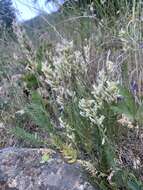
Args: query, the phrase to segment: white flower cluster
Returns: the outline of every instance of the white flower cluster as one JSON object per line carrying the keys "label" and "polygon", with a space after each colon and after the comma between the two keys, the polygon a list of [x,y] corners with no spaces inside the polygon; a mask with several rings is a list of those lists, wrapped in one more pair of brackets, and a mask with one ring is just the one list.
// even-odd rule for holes
{"label": "white flower cluster", "polygon": [[91,122],[98,125],[99,126],[101,126],[105,117],[103,116],[105,115],[101,115],[98,113],[101,107],[102,106],[95,101],[97,100],[89,100],[81,99],[79,103],[80,113],[83,117],[89,118]]}
{"label": "white flower cluster", "polygon": [[113,101],[114,101],[118,94],[118,88],[117,86],[118,82],[110,81],[105,73],[104,69],[99,72],[99,76],[97,80],[97,84],[95,84],[93,85],[93,89],[92,94],[93,94],[95,98],[98,103],[102,101],[100,100],[104,100],[109,103]]}
{"label": "white flower cluster", "polygon": [[[46,63],[42,63],[42,71],[45,77],[45,82],[50,85],[52,89],[56,92],[57,97],[57,101],[61,104],[63,103],[64,99],[65,98],[73,96],[75,94],[72,88],[74,80],[80,80],[80,76],[85,76],[87,72],[87,66],[85,62],[82,54],[79,50],[75,50],[72,42],[69,43],[59,44],[58,43],[55,49],[55,55],[53,58],[53,62],[52,64]],[[88,60],[89,52],[89,48],[85,46],[85,52],[87,60]]]}
{"label": "white flower cluster", "polygon": [[[75,95],[75,93],[72,87],[73,87],[74,80],[80,84],[80,79],[81,76],[85,76],[87,73],[87,66],[85,61],[85,57],[87,62],[89,61],[89,47],[84,47],[84,52],[86,56],[84,57],[80,51],[74,49],[73,43],[72,42],[70,43],[58,44],[55,50],[55,56],[53,57],[53,61],[52,65],[48,65],[48,63],[43,63],[42,66],[42,71],[44,74],[45,78],[45,82],[49,84],[56,94],[56,100],[59,105],[63,106],[64,102]],[[84,99],[84,98],[79,101],[80,114],[84,117],[85,117],[89,118],[91,122],[98,125],[99,126],[101,126],[104,120],[104,115],[99,111],[101,110],[103,105],[103,101],[105,101],[109,103],[115,100],[115,97],[118,91],[117,87],[117,83],[110,80],[109,79],[104,70],[101,70],[98,76],[97,83],[93,85],[93,91],[91,92],[93,96],[93,99]],[[110,66],[108,70],[111,71],[112,63],[108,64]]]}
{"label": "white flower cluster", "polygon": [[118,93],[117,83],[112,81],[109,81],[106,75],[105,74],[104,70],[103,70],[99,72],[99,76],[96,85],[93,85],[93,89],[92,94],[94,98],[92,100],[86,99],[81,99],[79,103],[79,107],[81,111],[80,114],[84,117],[85,117],[89,118],[91,122],[98,125],[98,126],[102,126],[102,124],[105,118],[101,111],[103,108],[103,102],[112,103],[115,99]]}
{"label": "white flower cluster", "polygon": [[122,116],[118,121],[118,123],[122,125],[123,126],[127,126],[129,128],[134,128],[135,127],[128,117],[126,117],[123,113]]}

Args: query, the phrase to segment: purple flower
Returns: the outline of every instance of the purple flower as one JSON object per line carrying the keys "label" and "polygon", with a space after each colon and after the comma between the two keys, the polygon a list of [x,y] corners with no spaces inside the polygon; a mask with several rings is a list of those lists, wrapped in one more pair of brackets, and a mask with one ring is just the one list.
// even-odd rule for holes
{"label": "purple flower", "polygon": [[131,91],[134,95],[135,94],[138,92],[138,86],[136,82],[134,81],[132,81],[131,84]]}
{"label": "purple flower", "polygon": [[139,44],[139,49],[143,49],[143,42]]}

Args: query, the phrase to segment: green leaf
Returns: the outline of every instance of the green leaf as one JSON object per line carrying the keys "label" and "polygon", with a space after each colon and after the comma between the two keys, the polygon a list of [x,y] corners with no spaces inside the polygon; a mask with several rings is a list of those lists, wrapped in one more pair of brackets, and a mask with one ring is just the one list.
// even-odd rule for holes
{"label": "green leaf", "polygon": [[63,155],[66,160],[69,164],[71,164],[75,162],[76,162],[77,158],[77,153],[76,148],[75,150],[72,146],[68,145],[64,144],[66,145],[63,145],[62,152]]}
{"label": "green leaf", "polygon": [[17,126],[18,127],[16,127],[11,130],[13,134],[19,138],[24,140],[25,142],[29,142],[34,145],[36,144],[37,145],[43,144],[43,143],[39,136],[36,135],[38,134],[34,135],[36,134],[32,134],[28,132],[22,128]]}
{"label": "green leaf", "polygon": [[102,170],[103,173],[105,173],[109,171],[110,169],[115,167],[115,162],[114,158],[115,158],[114,152],[110,144],[106,142],[107,143],[101,146],[101,151],[100,158],[101,156],[100,162],[100,166]]}
{"label": "green leaf", "polygon": [[115,105],[111,107],[113,111],[117,112],[117,113],[126,115],[127,117],[133,121],[136,119],[136,115],[137,113],[138,107],[137,103],[136,103],[134,98],[130,91],[126,88],[119,85],[118,87],[119,89],[119,93],[123,98],[122,100]]}
{"label": "green leaf", "polygon": [[32,89],[34,89],[38,87],[38,82],[36,77],[35,74],[31,73],[26,74],[23,78],[23,79],[26,83],[27,84],[27,88]]}
{"label": "green leaf", "polygon": [[136,181],[131,181],[131,179],[128,183],[128,188],[131,190],[142,190],[143,189],[143,185],[141,188],[141,185]]}
{"label": "green leaf", "polygon": [[32,99],[32,103],[42,105],[43,104],[43,100],[41,96],[37,91],[33,91],[31,95]]}
{"label": "green leaf", "polygon": [[25,108],[25,112],[29,115],[33,122],[37,125],[42,129],[45,131],[50,132],[54,131],[53,130],[53,127],[51,123],[50,118],[48,114],[45,109],[44,109],[42,105],[32,103],[30,104]]}
{"label": "green leaf", "polygon": [[43,153],[42,159],[40,163],[45,163],[49,161],[50,157],[50,155],[46,153],[44,155]]}

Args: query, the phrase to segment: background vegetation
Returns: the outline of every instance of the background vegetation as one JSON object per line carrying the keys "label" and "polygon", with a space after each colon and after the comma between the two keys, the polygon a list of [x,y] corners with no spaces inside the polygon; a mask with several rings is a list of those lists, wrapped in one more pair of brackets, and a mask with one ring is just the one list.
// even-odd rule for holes
{"label": "background vegetation", "polygon": [[[138,0],[100,1],[94,0],[92,1],[67,1],[60,7],[59,11],[50,15],[41,12],[39,16],[31,20],[21,24],[16,22],[13,10],[10,1],[0,1],[0,7],[4,7],[5,13],[0,13],[1,28],[0,61],[0,117],[1,121],[0,125],[1,137],[0,141],[1,147],[9,146],[30,147],[50,147],[55,149],[60,152],[64,160],[69,163],[80,162],[83,166],[88,174],[92,182],[96,184],[99,188],[104,190],[108,189],[115,190],[121,189],[134,190],[143,190],[143,175],[142,171],[143,165],[143,154],[142,150],[143,136],[142,126],[143,122],[142,86],[143,82],[142,78],[143,32],[142,28],[143,22],[142,1]],[[10,14],[7,22],[7,12]]]}

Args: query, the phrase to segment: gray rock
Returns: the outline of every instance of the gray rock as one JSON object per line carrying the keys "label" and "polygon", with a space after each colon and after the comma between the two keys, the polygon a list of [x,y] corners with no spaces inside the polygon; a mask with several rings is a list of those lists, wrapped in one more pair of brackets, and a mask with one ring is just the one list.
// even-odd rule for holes
{"label": "gray rock", "polygon": [[[76,164],[69,164],[65,162],[61,159],[60,155],[47,149],[24,149],[10,148],[0,150],[0,190],[97,190],[88,182],[86,177],[83,173],[81,168],[79,164],[75,163]],[[50,158],[41,163],[43,154],[47,154],[50,155]]]}

